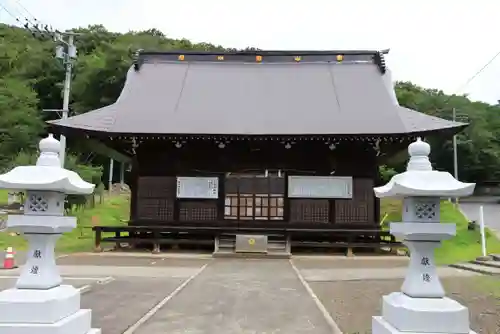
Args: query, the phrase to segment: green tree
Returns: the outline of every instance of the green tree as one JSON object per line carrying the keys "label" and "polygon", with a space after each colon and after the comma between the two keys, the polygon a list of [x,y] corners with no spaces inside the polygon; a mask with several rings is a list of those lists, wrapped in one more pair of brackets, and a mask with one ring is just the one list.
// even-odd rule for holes
{"label": "green tree", "polygon": [[[448,119],[452,119],[453,107],[457,113],[467,117],[469,125],[466,129],[457,135],[457,148],[459,163],[459,179],[477,182],[492,180],[500,180],[500,173],[498,169],[500,162],[500,121],[496,115],[500,115],[500,107],[480,102],[471,102],[467,96],[448,95],[439,90],[433,89],[425,89],[409,82],[399,82],[396,87],[396,92],[401,105],[430,115]],[[432,148],[432,160],[437,169],[453,172],[453,153],[452,136],[441,136],[430,137]],[[399,171],[405,166],[399,162],[389,166]]]}
{"label": "green tree", "polygon": [[[60,109],[62,105],[62,85],[64,78],[64,66],[54,56],[55,43],[48,37],[36,38],[26,30],[0,24],[0,120],[0,168],[5,166],[21,151],[32,154],[36,151],[37,136],[44,133],[44,120],[56,118],[56,114],[42,113],[41,109]],[[103,25],[93,25],[73,30],[82,34],[76,38],[78,57],[74,68],[70,101],[70,111],[77,113],[83,113],[115,102],[121,91],[137,49],[156,50],[239,51],[208,43],[194,43],[186,39],[173,39],[156,29],[129,32],[122,34],[108,31]],[[477,182],[500,179],[500,110],[500,106],[470,101],[467,96],[446,94],[440,90],[420,87],[409,82],[398,82],[396,92],[401,105],[435,116],[451,119],[453,109],[469,118],[470,126],[457,135],[459,166],[460,179]],[[432,158],[435,168],[453,172],[453,149],[451,136],[437,135],[429,139],[432,145]],[[387,178],[395,171],[403,171],[406,164],[406,154],[397,154],[381,168],[382,176]],[[80,157],[89,150],[86,146],[69,138],[68,143],[70,152]],[[92,159],[78,159],[78,165],[107,165],[107,158],[91,155]],[[253,52],[258,49],[249,47],[241,51]]]}
{"label": "green tree", "polygon": [[37,109],[38,100],[34,91],[21,80],[9,77],[0,79],[0,166],[4,166],[8,159],[22,150],[29,151],[36,147],[37,143],[33,138],[37,138],[44,129],[44,124]]}
{"label": "green tree", "polygon": [[[96,189],[101,189],[102,185],[101,178],[102,178],[103,170],[101,166],[95,166],[81,163],[79,157],[74,155],[67,155],[65,163],[65,168],[75,172],[80,175],[81,178],[86,181],[96,185]],[[9,163],[6,169],[9,170],[17,166],[35,165],[39,155],[38,152],[29,153],[27,152],[19,152]],[[66,202],[65,209],[83,208],[88,204],[94,204],[94,194],[89,196],[79,195],[68,195],[66,198]]]}

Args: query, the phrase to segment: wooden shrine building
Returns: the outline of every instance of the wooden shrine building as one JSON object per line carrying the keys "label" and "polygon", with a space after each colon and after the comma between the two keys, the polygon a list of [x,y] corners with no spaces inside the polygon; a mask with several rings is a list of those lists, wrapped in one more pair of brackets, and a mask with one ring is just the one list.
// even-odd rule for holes
{"label": "wooden shrine building", "polygon": [[203,242],[215,245],[215,250],[268,252],[283,246],[282,252],[290,253],[290,245],[322,246],[327,245],[357,246],[381,242],[379,202],[374,196],[373,188],[379,181],[378,167],[386,158],[403,149],[418,136],[441,135],[451,136],[467,125],[430,116],[399,106],[384,56],[388,51],[261,51],[221,53],[199,52],[140,52],[128,73],[121,95],[114,104],[63,120],[51,121],[54,131],[95,141],[132,162],[131,209],[128,240],[138,241],[154,240],[155,244],[178,242]]}

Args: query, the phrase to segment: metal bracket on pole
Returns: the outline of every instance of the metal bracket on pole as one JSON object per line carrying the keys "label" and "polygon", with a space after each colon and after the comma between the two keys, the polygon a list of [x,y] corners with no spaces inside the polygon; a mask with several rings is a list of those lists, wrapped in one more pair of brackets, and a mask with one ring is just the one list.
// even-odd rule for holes
{"label": "metal bracket on pole", "polygon": [[42,109],[43,112],[56,112],[59,118],[63,117],[62,116],[63,109]]}
{"label": "metal bracket on pole", "polygon": [[[61,116],[62,120],[68,118],[71,81],[73,62],[77,55],[77,50],[74,44],[74,37],[81,34],[70,32],[65,32],[63,33],[56,33],[54,36],[54,40],[65,45],[65,47],[60,45],[56,46],[56,58],[62,59],[63,63],[66,67],[66,71],[64,83],[63,98],[63,107]],[[61,167],[64,167],[66,151],[66,137],[61,134],[60,139],[61,148],[60,155]],[[69,37],[67,41],[63,40],[65,36]]]}

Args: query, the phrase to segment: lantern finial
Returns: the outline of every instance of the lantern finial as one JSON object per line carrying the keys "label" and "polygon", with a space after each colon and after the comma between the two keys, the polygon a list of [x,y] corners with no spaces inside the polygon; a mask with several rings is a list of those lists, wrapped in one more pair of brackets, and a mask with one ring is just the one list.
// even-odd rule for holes
{"label": "lantern finial", "polygon": [[60,142],[54,138],[52,134],[49,134],[46,138],[42,139],[39,144],[40,155],[37,161],[36,166],[60,166],[59,151],[60,153]]}

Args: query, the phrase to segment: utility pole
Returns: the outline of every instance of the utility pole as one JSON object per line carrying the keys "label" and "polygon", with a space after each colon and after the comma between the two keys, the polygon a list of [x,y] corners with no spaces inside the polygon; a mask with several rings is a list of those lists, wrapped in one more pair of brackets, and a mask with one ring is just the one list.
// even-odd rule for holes
{"label": "utility pole", "polygon": [[[458,178],[458,158],[457,139],[457,135],[453,135],[453,156],[454,172],[454,176],[457,180]],[[461,122],[468,123],[469,119],[468,115],[464,114],[457,114],[456,108],[452,108],[453,117],[453,121],[456,122]],[[458,198],[455,198],[455,203],[458,204]]]}
{"label": "utility pole", "polygon": [[[458,164],[457,145],[457,136],[456,133],[453,137],[453,156],[454,172],[454,176],[458,181]],[[456,108],[453,108],[452,111],[452,118],[453,122],[456,122]],[[454,203],[457,204],[458,204],[458,197],[457,197],[454,199]]]}
{"label": "utility pole", "polygon": [[[63,93],[63,110],[51,109],[47,109],[43,111],[62,111],[62,119],[64,120],[68,118],[69,108],[69,100],[71,84],[71,80],[73,63],[77,56],[77,49],[74,43],[75,36],[82,34],[68,31],[66,32],[54,31],[51,26],[40,24],[33,24],[27,20],[27,23],[23,26],[27,29],[36,37],[38,36],[43,38],[50,37],[58,44],[55,49],[55,57],[62,60],[63,65],[65,65],[65,77]],[[61,167],[64,167],[66,151],[66,137],[61,134],[60,139],[61,148],[60,153]]]}
{"label": "utility pole", "polygon": [[[458,164],[457,145],[457,135],[454,135],[453,138],[453,153],[454,171],[454,176],[457,180],[458,178]],[[453,122],[456,122],[456,108],[453,108]]]}
{"label": "utility pole", "polygon": [[[56,33],[54,38],[56,42],[64,44],[56,46],[56,58],[61,59],[66,68],[63,95],[63,100],[62,119],[64,120],[68,118],[69,108],[69,99],[70,95],[72,71],[73,63],[77,56],[77,50],[74,44],[74,38],[77,33],[67,32],[62,33]],[[60,155],[61,167],[64,167],[66,151],[66,137],[61,134],[60,138],[61,148]],[[65,39],[67,36],[67,42]]]}

